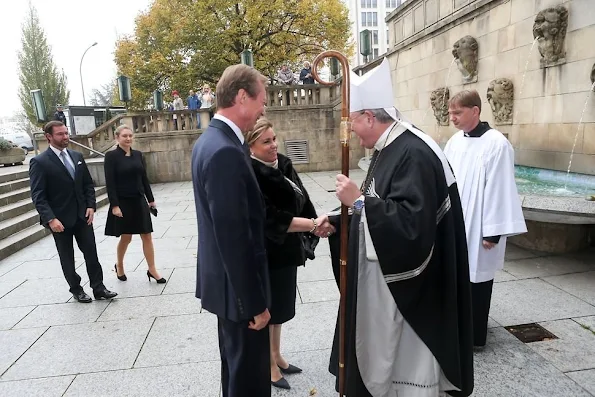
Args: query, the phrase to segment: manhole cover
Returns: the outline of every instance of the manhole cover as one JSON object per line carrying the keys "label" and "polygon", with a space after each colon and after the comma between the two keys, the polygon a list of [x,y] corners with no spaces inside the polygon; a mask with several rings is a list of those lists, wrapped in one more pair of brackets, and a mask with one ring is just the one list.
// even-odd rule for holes
{"label": "manhole cover", "polygon": [[505,327],[505,329],[524,343],[528,343],[558,339],[558,337],[553,334],[546,329],[539,325],[534,323],[530,323],[532,324],[527,324]]}

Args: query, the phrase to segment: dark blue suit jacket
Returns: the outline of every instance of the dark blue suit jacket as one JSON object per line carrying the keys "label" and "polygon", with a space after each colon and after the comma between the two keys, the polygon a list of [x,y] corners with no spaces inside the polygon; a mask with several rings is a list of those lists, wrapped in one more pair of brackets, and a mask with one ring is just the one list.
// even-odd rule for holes
{"label": "dark blue suit jacket", "polygon": [[74,164],[75,170],[75,179],[73,180],[62,162],[49,147],[47,150],[30,160],[29,174],[32,200],[40,216],[40,224],[47,227],[50,220],[56,218],[67,228],[73,227],[78,219],[86,220],[85,215],[87,207],[96,210],[96,201],[94,183],[81,153],[75,151],[67,150]]}
{"label": "dark blue suit jacket", "polygon": [[251,165],[247,146],[243,146],[231,128],[221,120],[213,119],[194,145],[191,164],[198,226],[197,296],[205,309],[223,318],[236,322],[246,321],[270,308],[270,287],[264,235],[265,209],[263,199]]}

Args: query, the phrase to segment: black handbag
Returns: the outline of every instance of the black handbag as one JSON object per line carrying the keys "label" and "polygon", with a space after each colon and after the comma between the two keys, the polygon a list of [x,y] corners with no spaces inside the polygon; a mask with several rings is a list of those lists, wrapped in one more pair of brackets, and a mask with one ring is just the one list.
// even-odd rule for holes
{"label": "black handbag", "polygon": [[318,244],[320,239],[319,237],[309,233],[301,233],[301,239],[306,259],[315,260],[315,249]]}

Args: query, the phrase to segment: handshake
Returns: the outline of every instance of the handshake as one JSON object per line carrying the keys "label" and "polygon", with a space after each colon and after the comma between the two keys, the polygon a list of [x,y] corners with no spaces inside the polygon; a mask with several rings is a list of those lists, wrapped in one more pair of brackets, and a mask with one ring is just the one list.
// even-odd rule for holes
{"label": "handshake", "polygon": [[324,238],[328,237],[335,232],[335,228],[331,224],[329,220],[328,215],[322,215],[315,220],[316,228],[311,233],[319,237]]}

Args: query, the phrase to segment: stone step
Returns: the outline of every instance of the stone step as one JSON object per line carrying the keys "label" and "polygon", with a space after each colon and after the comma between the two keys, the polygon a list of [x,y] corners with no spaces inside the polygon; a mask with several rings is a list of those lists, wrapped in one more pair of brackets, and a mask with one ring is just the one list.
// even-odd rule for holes
{"label": "stone step", "polygon": [[22,200],[28,199],[31,200],[31,196],[30,187],[18,189],[7,193],[0,194],[0,207],[16,203]]}
{"label": "stone step", "polygon": [[15,203],[0,207],[0,222],[22,215],[30,211],[35,209],[34,205],[30,197],[23,200],[19,201]]}
{"label": "stone step", "polygon": [[[0,241],[0,260],[4,259],[9,256],[39,240],[46,236],[51,234],[50,230],[45,228],[37,223],[37,217],[35,224],[17,232],[7,237]],[[97,206],[99,208],[109,203],[104,187],[101,188],[96,188]]]}
{"label": "stone step", "polygon": [[8,237],[32,226],[39,223],[39,213],[34,209],[23,214],[11,218],[4,221],[0,222],[0,241]]}
{"label": "stone step", "polygon": [[0,183],[3,183],[16,180],[28,178],[30,176],[29,175],[28,171],[16,171],[14,172],[0,175]]}
{"label": "stone step", "polygon": [[0,194],[8,193],[17,190],[29,187],[29,178],[22,178],[24,179],[19,179],[0,183]]}

